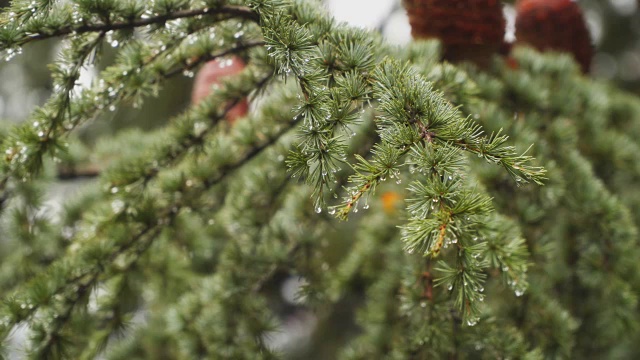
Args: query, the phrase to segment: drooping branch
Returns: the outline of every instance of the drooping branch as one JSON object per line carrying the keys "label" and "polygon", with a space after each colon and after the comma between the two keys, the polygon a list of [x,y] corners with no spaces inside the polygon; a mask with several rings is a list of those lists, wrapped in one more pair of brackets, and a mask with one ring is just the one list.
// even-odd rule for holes
{"label": "drooping branch", "polygon": [[[98,263],[81,271],[74,272],[72,277],[60,282],[61,286],[55,289],[50,293],[51,297],[62,292],[66,289],[77,285],[85,287],[90,287],[100,280],[103,273],[117,257],[125,253],[130,249],[139,245],[141,240],[146,239],[150,242],[145,242],[142,246],[137,248],[134,255],[133,262],[137,261],[155,238],[154,234],[158,234],[164,227],[169,225],[182,208],[190,205],[181,201],[174,201],[160,209],[155,209],[155,221],[147,224],[141,228],[126,241],[111,252],[103,259],[98,259]],[[234,162],[221,167],[217,175],[202,181],[201,186],[189,188],[186,192],[202,193],[218,184],[274,144],[299,123],[302,119],[293,119],[287,123],[278,131],[264,140],[252,147]],[[33,304],[27,311],[22,312],[21,316],[12,318],[10,323],[4,324],[5,328],[12,326],[34,315],[39,308],[39,304]],[[38,278],[30,282],[31,286],[38,286]],[[62,268],[54,271],[63,271],[65,266],[62,262],[58,265]],[[46,274],[42,274],[42,278],[46,278]],[[115,220],[111,218],[108,222]]]}
{"label": "drooping branch", "polygon": [[[87,113],[79,113],[69,114],[70,119],[69,124],[63,124],[60,118],[67,114],[71,101],[71,90],[75,84],[72,83],[64,94],[66,98],[64,105],[58,113],[56,121],[49,125],[44,136],[47,141],[38,141],[38,148],[27,159],[18,170],[24,168],[28,164],[30,174],[37,174],[43,164],[43,158],[46,152],[58,144],[55,140],[66,135],[82,124],[89,122],[97,116],[105,106],[110,107],[119,100],[120,96],[114,96],[110,93],[106,103],[99,107],[95,106],[87,109]],[[147,83],[156,84],[180,74],[184,71],[189,71],[210,60],[248,50],[263,45],[263,40],[242,42],[233,47],[213,53],[206,54],[188,63],[159,74]],[[17,175],[25,176],[11,166],[13,160],[7,155],[4,160],[8,162],[7,169],[0,180],[0,197],[9,198],[9,180]],[[10,144],[4,154],[11,154],[20,152],[14,144]],[[153,56],[142,64],[140,68],[150,65],[158,56]],[[75,65],[78,70],[83,61],[84,57]],[[117,91],[115,95],[120,95],[121,91]],[[268,79],[260,83],[264,85]],[[2,202],[0,202],[0,210],[2,207]]]}

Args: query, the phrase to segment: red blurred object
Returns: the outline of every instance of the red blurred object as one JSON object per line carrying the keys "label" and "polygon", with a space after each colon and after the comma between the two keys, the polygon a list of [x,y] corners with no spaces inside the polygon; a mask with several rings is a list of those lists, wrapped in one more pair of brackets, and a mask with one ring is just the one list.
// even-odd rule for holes
{"label": "red blurred object", "polygon": [[436,38],[442,41],[444,53],[444,58],[450,61],[455,62],[466,60],[472,61],[481,66],[488,66],[493,55],[500,52],[504,45],[505,21],[503,14],[501,1],[497,0],[403,0],[412,29],[412,36],[416,39]]}
{"label": "red blurred object", "polygon": [[506,58],[505,63],[510,69],[514,70],[518,70],[520,67],[519,62],[514,58],[510,56]]}
{"label": "red blurred object", "polygon": [[[211,87],[215,84],[219,84],[224,77],[239,73],[245,66],[244,62],[238,56],[226,59],[217,59],[207,62],[199,71],[196,76],[193,87],[191,99],[192,104],[197,104],[205,98],[211,93]],[[244,98],[240,103],[234,106],[227,114],[227,120],[232,123],[237,119],[246,115],[248,111],[248,102]]]}
{"label": "red blurred object", "polygon": [[588,29],[580,7],[572,0],[522,0],[517,4],[516,29],[516,42],[529,44],[541,51],[551,50],[571,53],[580,65],[584,74],[589,71],[593,53],[593,49]]}

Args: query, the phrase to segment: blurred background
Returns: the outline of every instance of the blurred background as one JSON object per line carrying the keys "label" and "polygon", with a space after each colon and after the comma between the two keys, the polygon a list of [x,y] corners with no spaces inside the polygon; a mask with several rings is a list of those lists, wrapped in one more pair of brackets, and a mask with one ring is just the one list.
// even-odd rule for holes
{"label": "blurred background", "polygon": [[[622,88],[640,95],[640,0],[580,0],[580,4],[587,19],[596,52],[590,74],[595,78],[611,82]],[[46,64],[54,60],[60,49],[60,44],[54,40],[28,45],[21,56],[0,64],[0,128],[5,128],[26,119],[31,111],[49,97],[52,88],[50,76]],[[192,79],[186,77],[171,80],[157,98],[148,100],[140,109],[125,106],[106,113],[102,118],[79,130],[78,135],[88,148],[93,146],[95,140],[109,134],[114,134],[126,128],[150,129],[162,125],[185,108],[189,103]],[[400,0],[324,0],[324,3],[337,19],[358,26],[380,31],[390,43],[401,45],[411,41],[408,20]],[[278,291],[282,306],[288,309],[282,312],[282,328],[267,339],[272,346],[295,354],[297,349],[299,358],[307,358],[303,350],[308,343],[320,338],[327,339],[331,334],[320,334],[323,330],[312,313],[304,309],[296,295],[306,281],[297,277],[284,276],[278,283]],[[64,196],[92,182],[59,181],[51,187],[49,198],[53,213],[59,208]],[[84,69],[79,86],[90,86],[101,68],[108,65],[116,50],[106,47],[104,51],[104,57],[98,69],[91,67]],[[504,10],[508,26],[506,38],[513,41],[514,1],[506,1]],[[24,335],[17,333],[14,338],[16,345],[24,341]],[[0,0],[0,7],[7,6],[9,0]]]}
{"label": "blurred background", "polygon": [[[640,94],[640,0],[582,0],[577,1],[583,9],[589,26],[596,51],[591,70],[592,77],[613,82],[620,87]],[[54,59],[59,50],[59,45],[53,40],[38,44],[29,44],[21,56],[0,64],[0,117],[3,123],[22,121],[38,105],[43,103],[50,95],[51,83],[48,71],[44,65]],[[400,0],[322,0],[338,20],[347,22],[353,25],[381,31],[390,43],[401,45],[411,40],[407,17]],[[161,125],[171,115],[183,109],[188,103],[191,79],[185,77],[172,82],[158,98],[150,101],[141,109],[119,109],[109,115],[109,121],[99,121],[81,132],[85,140],[92,140],[96,134],[103,134],[131,125],[145,129]],[[506,39],[513,40],[514,0],[506,0],[504,10],[508,26]],[[89,86],[96,75],[97,69],[87,68],[81,80],[83,86]],[[103,64],[107,64],[114,51],[106,48]],[[5,7],[9,0],[0,0],[0,6]]]}
{"label": "blurred background", "polygon": [[[640,0],[581,0],[577,1],[582,8],[589,27],[596,52],[592,66],[591,73],[595,78],[613,81],[622,87],[640,94]],[[410,41],[410,29],[406,15],[400,0],[324,0],[327,6],[337,19],[348,22],[354,25],[380,30],[390,42],[400,44]],[[514,40],[513,29],[515,13],[513,4],[517,1],[502,1],[506,4],[504,10],[507,21],[507,28],[506,39],[510,41]]]}

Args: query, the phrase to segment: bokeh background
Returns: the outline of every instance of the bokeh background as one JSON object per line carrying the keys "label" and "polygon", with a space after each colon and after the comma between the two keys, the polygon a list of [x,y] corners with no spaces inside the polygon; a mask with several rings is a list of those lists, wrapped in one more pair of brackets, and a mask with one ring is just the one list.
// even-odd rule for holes
{"label": "bokeh background", "polygon": [[[592,36],[592,40],[596,51],[591,72],[595,78],[614,81],[620,86],[636,92],[640,92],[640,0],[583,0],[578,2],[583,9]],[[401,5],[399,0],[348,0],[324,0],[328,7],[338,19],[359,26],[376,29],[382,32],[390,42],[401,44],[410,41],[410,29],[405,12]],[[506,36],[507,40],[514,40],[513,27],[515,15],[514,5],[515,1],[504,1],[505,5],[504,11],[508,26]]]}

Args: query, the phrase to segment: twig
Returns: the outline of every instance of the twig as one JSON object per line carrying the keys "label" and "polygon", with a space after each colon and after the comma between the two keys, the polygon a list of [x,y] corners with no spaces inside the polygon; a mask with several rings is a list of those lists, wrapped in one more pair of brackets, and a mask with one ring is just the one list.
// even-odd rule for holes
{"label": "twig", "polygon": [[154,17],[127,22],[92,24],[85,24],[78,26],[70,25],[56,30],[50,33],[39,33],[28,35],[22,40],[18,41],[17,45],[23,45],[30,42],[68,35],[73,33],[78,34],[93,32],[99,32],[104,33],[110,31],[128,29],[149,25],[158,24],[177,19],[197,16],[202,15],[215,15],[224,14],[247,19],[256,22],[260,21],[259,15],[248,7],[240,6],[224,6],[219,8],[207,8],[178,11]]}

